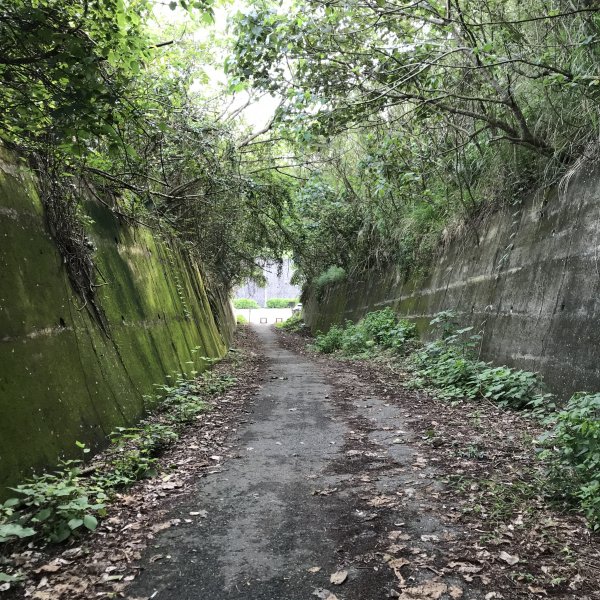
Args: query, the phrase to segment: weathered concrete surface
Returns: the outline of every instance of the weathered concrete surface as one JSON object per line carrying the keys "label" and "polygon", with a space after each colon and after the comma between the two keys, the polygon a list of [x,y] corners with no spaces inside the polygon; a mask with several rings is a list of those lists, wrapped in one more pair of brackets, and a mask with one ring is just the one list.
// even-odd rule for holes
{"label": "weathered concrete surface", "polygon": [[[420,540],[422,535],[447,536],[452,533],[428,508],[425,499],[433,483],[422,469],[417,477],[411,466],[416,460],[415,448],[394,443],[394,429],[406,426],[400,408],[375,397],[364,398],[360,393],[339,397],[315,362],[281,347],[272,328],[256,327],[262,347],[271,364],[266,382],[256,400],[250,424],[240,426],[234,457],[221,457],[223,469],[199,481],[197,488],[171,512],[171,519],[179,519],[181,524],[161,532],[143,557],[141,573],[127,591],[128,597],[164,600],[230,599],[235,600],[309,600],[317,590],[328,589],[340,600],[371,600],[386,598],[399,581],[380,559],[389,544],[388,532],[397,528],[399,522],[422,550],[434,555],[442,545]],[[399,508],[400,494],[417,486],[424,488],[423,495]],[[348,571],[348,581],[338,588],[328,578],[342,566]],[[410,585],[429,580],[434,574],[424,569],[410,577]],[[465,600],[484,597],[474,583],[462,593]],[[387,493],[398,501],[382,507],[372,498]],[[462,587],[464,583],[449,575],[445,583]],[[319,566],[318,573],[308,570]]]}
{"label": "weathered concrete surface", "polygon": [[583,167],[560,192],[554,190],[517,203],[488,218],[479,231],[480,244],[469,230],[441,251],[427,279],[406,281],[395,271],[370,275],[328,288],[320,303],[310,291],[305,301],[305,318],[313,330],[325,330],[332,324],[346,319],[357,320],[369,311],[391,306],[399,313],[416,321],[420,330],[426,334],[427,324],[436,312],[451,309],[462,311],[462,321],[475,326],[483,335],[482,358],[540,372],[551,390],[565,397],[579,390],[599,390],[600,386],[600,174],[599,168]]}
{"label": "weathered concrete surface", "polygon": [[154,384],[165,383],[170,375],[202,369],[208,363],[202,357],[218,357],[225,352],[228,322],[233,320],[227,300],[216,296],[215,304],[221,304],[221,333],[216,325],[198,267],[171,242],[141,228],[130,228],[120,224],[108,208],[92,202],[86,203],[86,211],[93,221],[88,234],[98,250],[94,254],[99,276],[98,300],[108,319],[109,335],[105,335],[73,292],[55,245],[47,233],[35,179],[24,161],[0,148],[0,498],[6,493],[3,489],[34,469],[55,465],[59,456],[74,457],[80,453],[75,440],[97,448],[114,427],[134,423],[149,405],[144,395],[155,392]]}

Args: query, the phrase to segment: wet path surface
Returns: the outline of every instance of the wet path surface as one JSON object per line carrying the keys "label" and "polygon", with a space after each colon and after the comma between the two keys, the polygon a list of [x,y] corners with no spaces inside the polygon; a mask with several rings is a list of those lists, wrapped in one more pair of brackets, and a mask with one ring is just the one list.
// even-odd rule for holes
{"label": "wet path surface", "polygon": [[[150,545],[142,562],[142,572],[127,591],[129,598],[184,599],[305,600],[332,595],[340,600],[366,600],[401,596],[394,590],[403,579],[402,567],[418,560],[418,553],[432,554],[432,540],[451,539],[453,534],[431,518],[422,517],[416,490],[424,487],[435,491],[435,483],[428,480],[427,471],[409,447],[401,443],[403,417],[400,410],[375,397],[340,397],[330,385],[326,376],[310,359],[283,348],[272,328],[256,328],[264,353],[270,362],[263,386],[252,408],[251,420],[239,429],[233,456],[214,458],[223,464],[222,470],[199,481],[196,491],[172,509],[172,518],[181,519],[180,525],[160,533]],[[409,538],[417,539],[419,547],[406,550],[415,560],[389,564],[395,555],[385,554],[386,546],[392,544],[391,553],[403,551]],[[454,580],[443,583],[454,595],[442,594],[422,597],[478,597],[477,593],[453,587]],[[409,585],[420,585],[434,574],[413,569]],[[347,580],[339,587],[330,583],[329,576],[342,568],[348,572]]]}

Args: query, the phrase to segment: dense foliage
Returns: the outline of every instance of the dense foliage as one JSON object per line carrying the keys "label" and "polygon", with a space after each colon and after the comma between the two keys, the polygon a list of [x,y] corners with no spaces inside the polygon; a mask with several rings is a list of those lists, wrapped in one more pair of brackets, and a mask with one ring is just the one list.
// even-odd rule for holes
{"label": "dense foliage", "polygon": [[[41,190],[50,229],[58,245],[74,287],[101,321],[101,308],[94,303],[95,272],[92,247],[87,238],[80,205],[84,197],[94,196],[132,224],[148,226],[178,239],[198,259],[207,275],[226,288],[257,271],[257,257],[279,258],[288,242],[280,226],[289,196],[277,173],[261,167],[271,151],[250,149],[248,132],[224,109],[226,100],[219,89],[208,87],[207,69],[218,59],[219,41],[208,27],[213,15],[209,2],[180,0],[169,4],[181,17],[170,22],[160,4],[145,0],[92,0],[88,2],[47,0],[0,0],[0,72],[4,83],[0,92],[0,141],[25,154],[40,173]],[[203,42],[197,34],[204,27]]]}
{"label": "dense foliage", "polygon": [[276,323],[276,327],[285,331],[292,333],[299,333],[305,330],[305,325],[301,313],[297,312],[283,322]]}
{"label": "dense foliage", "polygon": [[267,300],[266,305],[267,308],[292,308],[297,304],[298,300],[297,298],[271,298]]}
{"label": "dense foliage", "polygon": [[600,529],[600,394],[592,394],[578,393],[573,396],[564,408],[552,419],[554,425],[551,431],[540,440],[543,450],[541,457],[547,462],[552,490],[557,496],[577,505],[582,509],[591,525],[596,530]]}
{"label": "dense foliage", "polygon": [[411,347],[411,341],[415,339],[416,331],[414,324],[399,318],[389,307],[382,310],[369,313],[355,325],[348,320],[344,326],[334,325],[325,333],[317,333],[314,345],[319,352],[330,353],[338,351],[347,356],[355,356],[371,352],[376,348],[391,349],[399,353],[406,353]]}
{"label": "dense foliage", "polygon": [[472,334],[472,328],[457,329],[456,315],[448,311],[437,315],[430,324],[439,330],[435,341],[421,344],[415,340],[416,330],[413,323],[399,318],[390,308],[378,311],[370,312],[356,324],[349,321],[343,326],[334,325],[325,333],[317,334],[314,345],[316,350],[323,353],[339,352],[347,356],[367,356],[383,349],[392,349],[395,353],[409,356],[407,365],[413,373],[410,385],[416,387],[429,387],[435,390],[438,396],[448,399],[489,399],[502,406],[519,409],[528,407],[540,397],[540,381],[536,374],[503,366],[497,367],[477,359],[476,350],[480,337]]}
{"label": "dense foliage", "polygon": [[430,324],[438,330],[438,336],[435,340],[425,344],[411,359],[416,369],[412,385],[424,385],[433,387],[442,398],[490,399],[501,406],[519,409],[528,407],[540,396],[541,384],[538,376],[534,373],[503,366],[494,366],[478,359],[476,351],[480,341],[480,336],[472,333],[472,327],[457,329],[455,321],[455,315],[448,311],[437,315]]}
{"label": "dense foliage", "polygon": [[234,308],[239,309],[254,309],[259,308],[259,304],[255,300],[246,298],[237,298],[233,300]]}
{"label": "dense foliage", "polygon": [[442,241],[464,226],[477,241],[477,221],[489,207],[517,202],[529,191],[559,180],[583,157],[595,154],[598,123],[600,13],[585,1],[547,0],[482,2],[421,0],[404,5],[387,0],[335,0],[327,2],[300,0],[283,5],[265,0],[256,3],[237,18],[238,39],[227,66],[234,80],[283,96],[279,120],[283,132],[296,142],[296,151],[307,163],[321,163],[302,172],[303,181],[295,194],[301,225],[297,241],[299,276],[310,282],[334,264],[350,275],[394,264],[407,272],[422,269]]}

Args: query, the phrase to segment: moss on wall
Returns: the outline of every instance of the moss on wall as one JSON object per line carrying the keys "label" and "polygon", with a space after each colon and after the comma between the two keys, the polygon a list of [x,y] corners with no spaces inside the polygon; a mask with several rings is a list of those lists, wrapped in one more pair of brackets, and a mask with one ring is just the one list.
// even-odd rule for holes
{"label": "moss on wall", "polygon": [[[145,229],[126,227],[105,207],[88,200],[85,210],[93,220],[89,233],[97,249],[94,257],[99,273],[98,301],[107,315],[109,335],[104,334],[72,290],[61,259],[44,226],[43,209],[36,191],[36,181],[23,161],[0,148],[0,496],[5,495],[5,488],[33,470],[56,464],[60,457],[77,456],[76,439],[98,449],[105,441],[105,435],[118,426],[135,423],[147,407],[144,396],[153,394],[155,384],[162,384],[175,373],[187,373],[207,367],[208,359],[224,355],[228,341],[216,326],[198,266],[171,241]],[[230,311],[224,304],[219,318],[234,322]]]}

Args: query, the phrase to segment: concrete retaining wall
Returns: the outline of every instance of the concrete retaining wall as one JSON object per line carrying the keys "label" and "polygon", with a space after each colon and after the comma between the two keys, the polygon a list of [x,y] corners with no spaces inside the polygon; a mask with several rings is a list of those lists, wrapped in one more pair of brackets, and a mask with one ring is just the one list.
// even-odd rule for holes
{"label": "concrete retaining wall", "polygon": [[313,330],[326,329],[333,323],[347,319],[356,320],[369,311],[388,306],[416,321],[420,330],[427,336],[427,323],[436,312],[449,309],[461,311],[463,323],[473,325],[483,333],[482,356],[487,360],[540,372],[551,390],[565,397],[578,390],[600,390],[600,169],[587,166],[581,169],[559,193],[557,189],[524,201],[491,216],[479,230],[480,243],[468,232],[445,248],[425,279],[405,281],[394,269],[382,274],[367,274],[361,278],[333,286],[326,290],[320,303],[309,289],[305,296],[305,318]]}
{"label": "concrete retaining wall", "polygon": [[224,355],[233,317],[227,298],[217,292],[213,295],[220,311],[221,331],[217,328],[198,267],[172,243],[143,228],[131,228],[120,224],[107,207],[87,201],[85,210],[93,220],[89,235],[97,249],[94,256],[99,274],[98,300],[108,319],[109,335],[104,334],[72,290],[62,260],[46,230],[35,180],[25,163],[0,148],[0,497],[6,494],[4,489],[35,469],[55,465],[60,457],[77,457],[76,440],[97,448],[103,445],[106,435],[118,426],[135,423],[153,401],[144,396],[155,392],[154,384],[163,384],[175,373],[187,373],[207,367],[207,359]]}

